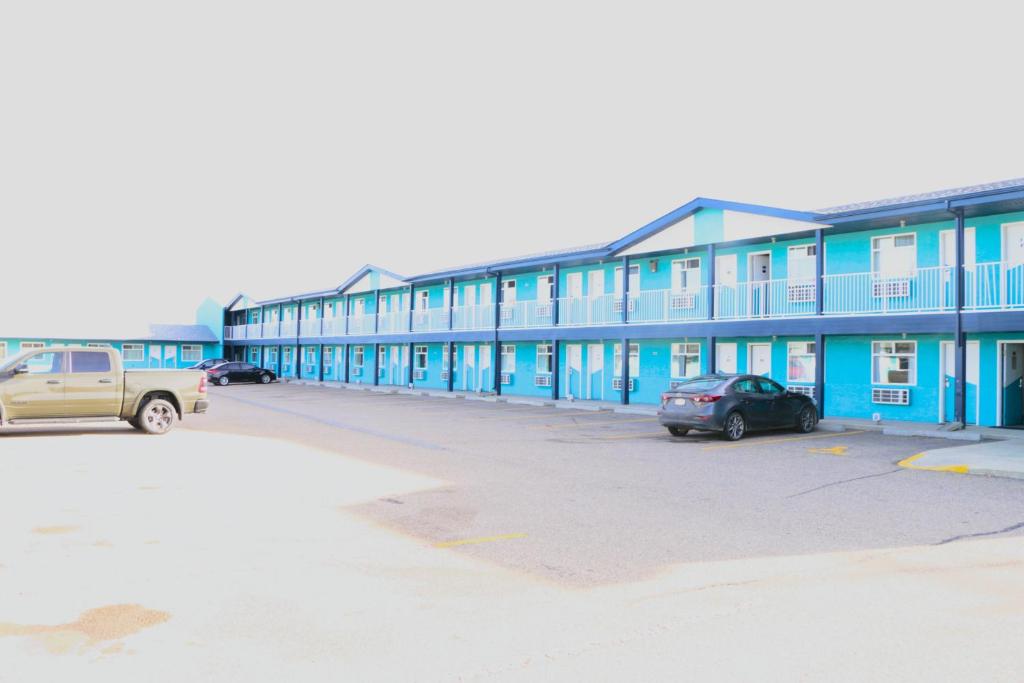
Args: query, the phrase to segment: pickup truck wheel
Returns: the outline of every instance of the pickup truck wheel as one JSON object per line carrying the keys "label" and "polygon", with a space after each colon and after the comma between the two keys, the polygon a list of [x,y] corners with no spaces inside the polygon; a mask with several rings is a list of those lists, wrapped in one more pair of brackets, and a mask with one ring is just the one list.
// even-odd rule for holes
{"label": "pickup truck wheel", "polygon": [[138,423],[141,430],[149,434],[159,435],[170,431],[176,418],[176,412],[174,406],[166,400],[160,399],[154,399],[143,405],[135,419]]}
{"label": "pickup truck wheel", "polygon": [[217,380],[218,385],[223,386],[227,386],[229,383],[229,379],[226,375],[221,377]]}

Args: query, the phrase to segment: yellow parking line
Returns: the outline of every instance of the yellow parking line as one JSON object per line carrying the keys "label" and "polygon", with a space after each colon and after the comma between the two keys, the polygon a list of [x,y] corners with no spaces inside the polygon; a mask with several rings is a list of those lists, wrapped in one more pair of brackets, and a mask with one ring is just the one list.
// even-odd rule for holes
{"label": "yellow parking line", "polygon": [[734,442],[709,446],[705,446],[702,450],[712,450],[750,446],[757,445],[763,445],[813,439],[842,437],[855,434],[864,433],[864,430],[854,430],[850,431],[821,434],[812,434],[808,435],[763,441],[744,441]]}
{"label": "yellow parking line", "polygon": [[526,533],[512,533],[507,534],[476,538],[456,540],[436,543],[432,546],[436,548],[448,548],[466,545],[478,544],[502,540],[518,539],[527,537]]}
{"label": "yellow parking line", "polygon": [[909,457],[897,463],[897,465],[904,468],[925,471],[946,472],[966,474],[970,471],[968,465],[959,464],[936,466],[915,465],[914,463],[926,454],[922,452]]}
{"label": "yellow parking line", "polygon": [[[594,421],[582,424],[575,423],[569,424],[547,425],[536,427],[530,427],[534,429],[551,430],[577,428],[584,428],[594,426]],[[615,420],[606,420],[595,423],[597,424],[626,424],[646,422],[657,422],[657,418],[639,418],[637,419]]]}

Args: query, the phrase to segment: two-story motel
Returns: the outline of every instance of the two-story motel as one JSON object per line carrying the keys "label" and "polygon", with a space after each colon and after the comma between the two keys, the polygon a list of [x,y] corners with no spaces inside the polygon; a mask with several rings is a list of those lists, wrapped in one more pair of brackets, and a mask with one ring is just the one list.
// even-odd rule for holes
{"label": "two-story motel", "polygon": [[225,310],[225,344],[229,355],[274,369],[283,377],[583,400],[655,403],[672,382],[713,370],[767,375],[791,389],[815,397],[824,416],[1008,425],[1024,425],[1024,180],[1020,179],[805,212],[700,197],[612,242],[405,277],[368,264],[335,288],[256,302],[241,294]]}

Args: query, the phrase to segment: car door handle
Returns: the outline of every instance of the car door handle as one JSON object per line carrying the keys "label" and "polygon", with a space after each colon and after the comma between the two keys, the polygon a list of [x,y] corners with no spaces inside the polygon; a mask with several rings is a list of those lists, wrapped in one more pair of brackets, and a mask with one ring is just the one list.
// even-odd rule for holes
{"label": "car door handle", "polygon": [[114,380],[107,378],[103,378],[105,379],[99,379],[98,382],[102,384],[112,384]]}
{"label": "car door handle", "polygon": [[61,380],[50,379],[52,380],[46,380],[46,384],[51,385],[58,385],[62,383]]}

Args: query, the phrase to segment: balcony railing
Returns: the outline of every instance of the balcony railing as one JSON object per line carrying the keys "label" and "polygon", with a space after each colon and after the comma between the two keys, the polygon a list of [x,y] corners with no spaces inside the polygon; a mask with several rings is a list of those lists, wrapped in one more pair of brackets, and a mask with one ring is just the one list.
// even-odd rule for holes
{"label": "balcony railing", "polygon": [[779,279],[751,282],[741,282],[733,284],[715,284],[715,319],[740,319],[788,317],[814,315],[816,306],[816,291],[814,279],[804,280]]}
{"label": "balcony railing", "polygon": [[409,311],[396,311],[398,312],[379,313],[378,332],[382,334],[393,333],[409,332]]}
{"label": "balcony railing", "polygon": [[501,304],[499,325],[503,328],[522,328],[547,327],[553,324],[554,303],[549,300],[532,300]]}
{"label": "balcony railing", "polygon": [[558,299],[558,319],[559,325],[570,326],[604,325],[623,322],[622,305],[622,298],[614,295],[600,295],[598,296],[566,297]]}
{"label": "balcony railing", "polygon": [[1019,309],[1024,308],[1024,263],[1011,264],[1006,262],[989,262],[970,265],[965,268],[964,299],[964,308],[970,310],[988,310]]}
{"label": "balcony railing", "polygon": [[452,328],[456,330],[466,330],[493,329],[494,325],[494,304],[485,304],[476,306],[457,306],[452,308]]}
{"label": "balcony railing", "polygon": [[[522,301],[501,305],[498,322],[501,328],[540,328],[554,325],[557,305],[557,326],[621,325],[625,317],[630,324],[700,321],[709,319],[709,302],[713,295],[715,320],[739,320],[815,316],[817,290],[813,279],[780,279],[705,286],[691,290],[639,290],[625,298],[612,294],[589,297],[566,297],[553,301]],[[868,272],[826,275],[822,279],[823,316],[944,312],[955,310],[955,269],[948,266],[934,266],[887,274]],[[963,309],[973,311],[1024,309],[1024,263],[990,262],[965,266]],[[348,335],[409,332],[409,310],[348,317]],[[283,321],[224,326],[226,340],[296,337],[298,321]],[[451,328],[455,330],[492,330],[495,324],[495,304],[451,308]],[[412,332],[443,331],[449,329],[449,309],[445,307],[412,311]],[[302,320],[302,337],[345,335],[345,317]]]}
{"label": "balcony railing", "polygon": [[422,309],[414,311],[413,316],[413,332],[419,332],[441,331],[448,329],[448,308],[433,308],[431,309]]}
{"label": "balcony railing", "polygon": [[943,266],[916,269],[899,274],[861,273],[827,275],[823,277],[823,314],[828,315],[850,315],[933,312],[953,309],[955,304],[955,283],[953,268]]}
{"label": "balcony railing", "polygon": [[643,290],[629,295],[629,322],[643,323],[684,321],[691,320],[705,320],[708,316],[708,287],[704,286],[696,289],[684,291],[664,290]]}

